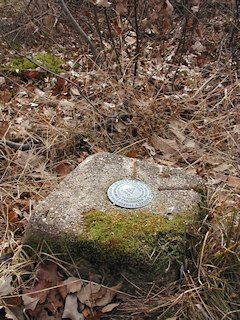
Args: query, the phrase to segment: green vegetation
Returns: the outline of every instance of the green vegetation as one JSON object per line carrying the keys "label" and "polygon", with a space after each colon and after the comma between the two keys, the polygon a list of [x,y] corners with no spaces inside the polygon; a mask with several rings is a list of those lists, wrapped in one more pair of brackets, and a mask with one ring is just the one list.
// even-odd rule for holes
{"label": "green vegetation", "polygon": [[[80,256],[93,264],[97,267],[105,267],[113,273],[117,273],[126,270],[133,272],[133,274],[141,274],[142,278],[150,279],[154,276],[162,277],[170,264],[171,266],[170,274],[173,280],[183,262],[184,249],[186,240],[184,236],[186,228],[196,221],[197,211],[192,214],[182,214],[171,216],[172,219],[155,214],[145,212],[121,214],[122,213],[106,213],[93,210],[85,215],[84,228],[81,227],[77,237],[72,236],[71,231],[62,238],[75,261],[77,261]],[[56,243],[51,239],[46,239],[50,247],[57,252]],[[25,240],[31,246],[36,247],[36,237]]]}
{"label": "green vegetation", "polygon": [[[108,255],[107,264],[111,263],[113,268],[120,262],[124,265],[128,264],[134,266],[142,267],[146,271],[150,267],[159,271],[166,267],[169,261],[180,262],[183,248],[183,237],[186,223],[190,216],[178,215],[171,220],[167,218],[149,213],[120,214],[116,214],[97,212],[92,212],[87,214],[85,218],[86,228],[81,236],[79,236],[80,243],[85,241],[93,243],[94,250],[104,251],[105,254],[99,256],[103,262]],[[153,264],[154,259],[148,259],[154,250],[155,252],[154,258],[161,250],[160,264],[158,259],[156,264]]]}
{"label": "green vegetation", "polygon": [[[59,73],[63,71],[64,61],[64,60],[49,54],[42,54],[42,53],[37,55],[32,59],[42,66],[55,73]],[[36,65],[27,59],[25,58],[17,58],[12,61],[11,65],[4,66],[4,70],[9,70],[14,73],[21,74],[21,72],[27,70],[32,69],[36,69],[38,65]]]}

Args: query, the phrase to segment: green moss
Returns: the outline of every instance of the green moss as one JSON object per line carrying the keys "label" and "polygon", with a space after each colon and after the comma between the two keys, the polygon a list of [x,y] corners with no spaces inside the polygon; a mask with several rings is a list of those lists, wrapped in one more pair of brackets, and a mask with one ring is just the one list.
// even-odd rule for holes
{"label": "green moss", "polygon": [[46,67],[47,69],[56,73],[59,73],[63,71],[62,65],[63,66],[65,62],[61,59],[57,57],[47,54],[39,54],[33,59],[38,62],[42,65]]}
{"label": "green moss", "polygon": [[[199,208],[196,208],[196,212],[192,213],[182,214],[167,216],[162,216],[146,212],[108,213],[93,210],[84,215],[84,228],[81,221],[79,224],[79,230],[78,235],[72,233],[72,229],[62,235],[61,239],[51,238],[44,237],[49,247],[53,252],[57,254],[61,252],[63,260],[68,260],[66,256],[70,253],[75,262],[79,260],[86,261],[96,268],[103,268],[113,274],[117,274],[127,269],[131,274],[136,274],[146,279],[158,278],[166,275],[165,271],[170,265],[175,277],[183,263],[186,245],[186,229],[192,226],[198,216]],[[38,242],[42,237],[36,238],[35,234],[25,242],[36,248]],[[75,230],[78,228],[78,223],[76,222]]]}
{"label": "green moss", "polygon": [[78,236],[78,242],[92,244],[95,251],[98,250],[105,253],[104,260],[108,257],[108,264],[117,261],[123,264],[134,265],[138,264],[139,266],[144,265],[148,266],[152,265],[154,261],[149,258],[154,251],[154,258],[161,250],[161,260],[165,262],[164,265],[170,260],[179,261],[182,250],[180,247],[183,240],[185,227],[188,219],[186,215],[177,215],[171,220],[165,217],[148,213],[134,213],[128,214],[104,213],[96,211],[88,213],[85,217],[85,223],[86,227],[83,233]]}
{"label": "green moss", "polygon": [[[63,71],[63,67],[65,63],[64,60],[49,54],[38,54],[32,59],[42,66],[46,68],[50,71],[57,73],[59,73]],[[17,58],[12,61],[11,65],[7,65],[2,68],[6,71],[10,71],[14,73],[21,74],[21,72],[27,70],[32,69],[36,69],[37,66],[26,58]]]}
{"label": "green moss", "polygon": [[93,211],[85,214],[85,228],[79,232],[77,237],[72,235],[71,231],[64,236],[65,243],[74,258],[81,257],[89,261],[96,266],[106,266],[112,272],[119,272],[125,269],[131,270],[133,272],[143,273],[147,277],[164,273],[169,264],[178,270],[183,261],[183,255],[185,243],[184,235],[187,224],[192,223],[194,218],[189,214],[173,216],[171,220],[165,217],[150,213],[143,212],[139,213],[120,214],[114,213],[105,213],[97,211]]}
{"label": "green moss", "polygon": [[12,61],[12,65],[11,66],[13,71],[18,69],[19,71],[31,69],[35,69],[36,67],[36,65],[25,58],[18,58],[20,59],[15,59]]}
{"label": "green moss", "polygon": [[88,213],[85,217],[85,223],[87,232],[85,231],[89,239],[94,240],[98,239],[105,242],[112,238],[121,239],[122,243],[128,242],[127,243],[130,249],[134,247],[140,242],[145,241],[150,245],[156,245],[156,241],[158,241],[161,234],[178,234],[184,232],[184,228],[186,221],[186,217],[183,215],[177,215],[171,220],[165,217],[149,213],[133,213],[129,214],[113,213],[104,213],[96,211]]}

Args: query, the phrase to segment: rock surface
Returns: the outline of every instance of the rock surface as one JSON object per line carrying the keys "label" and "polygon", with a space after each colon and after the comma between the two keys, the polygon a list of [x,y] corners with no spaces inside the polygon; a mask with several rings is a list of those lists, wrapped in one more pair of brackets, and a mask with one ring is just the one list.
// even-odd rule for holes
{"label": "rock surface", "polygon": [[[70,173],[48,197],[37,205],[31,218],[26,233],[25,242],[33,246],[42,239],[53,239],[55,243],[60,243],[61,239],[65,241],[65,236],[70,235],[78,256],[87,251],[91,261],[98,262],[104,246],[104,256],[109,255],[112,264],[115,254],[109,249],[106,255],[106,249],[111,241],[115,240],[114,251],[116,247],[116,240],[122,250],[116,249],[120,256],[124,256],[124,251],[127,247],[129,257],[134,253],[129,251],[131,246],[136,251],[141,247],[139,254],[143,259],[139,262],[134,261],[131,265],[143,264],[146,258],[142,252],[141,240],[150,251],[160,252],[161,248],[157,248],[159,240],[153,240],[149,246],[144,238],[147,234],[149,238],[153,236],[164,237],[164,231],[167,237],[162,243],[165,247],[171,233],[171,224],[167,228],[166,223],[171,222],[174,235],[181,239],[184,232],[184,226],[196,213],[196,208],[201,200],[201,194],[195,190],[204,188],[203,182],[199,176],[189,174],[180,169],[167,167],[148,162],[104,152],[90,156],[79,165],[74,171]],[[149,186],[153,194],[153,201],[148,205],[138,209],[127,209],[118,207],[111,203],[107,196],[107,191],[111,184],[121,179],[136,179],[144,182]],[[126,243],[122,247],[121,238],[133,238],[132,233],[135,233],[136,227],[130,228],[129,223],[135,225],[139,217],[139,223],[149,222],[146,231],[144,228],[136,234],[137,242]],[[121,229],[123,223],[125,219],[128,225],[125,231]],[[94,248],[90,254],[88,250],[87,246]],[[181,225],[178,232],[176,226]],[[105,216],[108,223],[104,224]],[[174,225],[174,219],[179,219]],[[83,245],[82,238],[86,240]],[[105,260],[100,258],[102,264]]]}

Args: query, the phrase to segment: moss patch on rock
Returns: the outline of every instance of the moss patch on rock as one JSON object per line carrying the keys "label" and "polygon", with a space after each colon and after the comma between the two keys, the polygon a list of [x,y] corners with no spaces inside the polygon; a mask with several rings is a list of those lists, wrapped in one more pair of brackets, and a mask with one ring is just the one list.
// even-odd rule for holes
{"label": "moss patch on rock", "polygon": [[[132,213],[130,211],[125,214],[119,213],[107,213],[94,210],[89,212],[84,215],[84,227],[79,222],[79,230],[77,235],[71,230],[63,235],[61,241],[58,239],[45,239],[52,251],[58,253],[60,252],[66,255],[68,250],[75,262],[82,260],[88,261],[92,265],[97,268],[103,268],[112,274],[118,274],[126,270],[132,274],[138,274],[141,278],[148,279],[166,277],[166,270],[170,270],[170,278],[174,279],[179,271],[180,267],[183,263],[186,243],[185,234],[186,228],[192,225],[198,216],[199,207],[194,212],[169,216],[162,216],[146,212]],[[36,247],[36,237],[26,240],[30,245]]]}
{"label": "moss patch on rock", "polygon": [[93,259],[99,264],[105,263],[115,270],[124,267],[132,268],[144,271],[161,271],[167,267],[169,261],[176,263],[181,263],[182,259],[185,225],[191,220],[190,216],[184,215],[175,215],[172,219],[154,214],[143,212],[138,213],[116,214],[98,212],[94,211],[89,213],[85,216],[85,230],[78,236],[76,240],[83,245],[85,243],[91,244],[94,253],[97,251],[103,253],[97,256]]}

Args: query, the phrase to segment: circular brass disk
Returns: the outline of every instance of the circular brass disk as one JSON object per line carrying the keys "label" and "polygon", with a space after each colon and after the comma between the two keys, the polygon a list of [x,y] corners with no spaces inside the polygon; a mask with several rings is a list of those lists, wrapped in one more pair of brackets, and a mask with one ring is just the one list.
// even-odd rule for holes
{"label": "circular brass disk", "polygon": [[137,180],[123,179],[125,180],[120,180],[113,183],[109,188],[107,192],[109,200],[115,205],[121,207],[130,209],[134,209],[143,207],[151,203],[152,199],[153,199],[153,195],[149,186],[144,183],[144,182]]}

